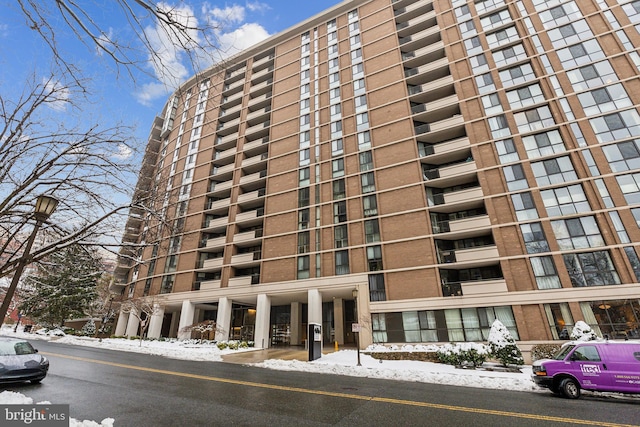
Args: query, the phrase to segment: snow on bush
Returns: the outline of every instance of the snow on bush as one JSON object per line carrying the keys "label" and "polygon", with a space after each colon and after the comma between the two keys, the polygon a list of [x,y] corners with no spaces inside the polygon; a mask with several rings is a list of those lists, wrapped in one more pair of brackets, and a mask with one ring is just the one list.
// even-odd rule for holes
{"label": "snow on bush", "polygon": [[84,324],[81,330],[81,334],[87,336],[91,336],[95,335],[96,331],[96,327],[95,323],[93,319],[88,319],[90,320]]}
{"label": "snow on bush", "polygon": [[588,324],[583,321],[577,321],[575,324],[570,336],[571,340],[584,341],[588,341],[595,340],[598,338],[595,332],[591,328]]}
{"label": "snow on bush", "polygon": [[477,367],[483,364],[490,352],[488,347],[484,344],[472,342],[464,342],[466,343],[446,344],[438,348],[438,357],[442,364],[444,363],[456,366],[469,366]]}
{"label": "snow on bush", "polygon": [[505,367],[508,365],[524,365],[524,360],[521,351],[517,346],[514,339],[509,331],[502,322],[497,319],[492,324],[488,339],[490,349],[492,356],[500,361]]}

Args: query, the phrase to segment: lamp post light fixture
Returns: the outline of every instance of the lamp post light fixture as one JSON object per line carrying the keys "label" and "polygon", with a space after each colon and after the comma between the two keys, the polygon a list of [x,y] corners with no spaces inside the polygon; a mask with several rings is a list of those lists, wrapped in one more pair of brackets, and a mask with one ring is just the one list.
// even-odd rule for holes
{"label": "lamp post light fixture", "polygon": [[0,308],[0,327],[2,326],[10,304],[25,266],[30,262],[31,257],[30,252],[36,237],[38,231],[43,222],[46,221],[55,210],[58,204],[58,200],[53,197],[45,195],[40,195],[37,199],[34,214],[36,222],[27,242],[21,257],[18,261],[13,277]]}
{"label": "lamp post light fixture", "polygon": [[358,291],[359,290],[355,289],[352,291],[352,295],[354,299],[354,303],[356,323],[357,331],[355,332],[356,336],[357,358],[357,366],[361,366],[360,356],[359,335],[359,326],[360,328],[359,322],[358,301],[357,296],[358,298]]}

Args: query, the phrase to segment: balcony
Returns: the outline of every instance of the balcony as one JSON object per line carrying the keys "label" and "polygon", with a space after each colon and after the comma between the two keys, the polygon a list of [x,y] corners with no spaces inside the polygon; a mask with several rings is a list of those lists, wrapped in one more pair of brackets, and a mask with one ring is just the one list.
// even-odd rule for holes
{"label": "balcony", "polygon": [[254,61],[252,67],[253,72],[256,72],[270,65],[272,65],[272,62],[275,56],[274,54],[271,54]]}
{"label": "balcony", "polygon": [[435,194],[431,197],[428,197],[429,201],[429,205],[434,212],[449,213],[479,207],[484,205],[484,196],[482,188],[479,185],[461,190],[442,194]]}
{"label": "balcony", "polygon": [[256,266],[260,264],[261,256],[261,251],[257,251],[255,252],[244,253],[233,255],[231,258],[231,265],[234,267],[245,267]]}
{"label": "balcony", "polygon": [[459,106],[459,99],[457,95],[453,94],[444,98],[438,99],[428,103],[419,104],[412,107],[411,111],[412,111],[414,120],[421,121],[439,121],[453,116],[460,113]]}
{"label": "balcony", "polygon": [[443,264],[450,264],[455,263],[460,265],[460,268],[469,268],[486,266],[498,264],[499,262],[499,255],[497,247],[494,244],[489,246],[483,246],[466,249],[450,250],[443,250],[438,253],[439,262]]}
{"label": "balcony", "polygon": [[229,218],[226,216],[220,218],[210,219],[206,221],[203,225],[203,231],[213,232],[216,231],[220,231],[225,230],[229,222]]}
{"label": "balcony", "polygon": [[237,146],[238,134],[237,132],[224,136],[218,135],[216,139],[215,144],[216,149],[222,151]]}
{"label": "balcony", "polygon": [[246,139],[252,141],[256,139],[266,137],[269,135],[270,125],[270,120],[266,121],[258,124],[248,128],[245,131],[245,135]]}
{"label": "balcony", "polygon": [[227,109],[232,107],[233,106],[241,103],[242,98],[244,94],[242,91],[240,91],[231,95],[224,96],[221,103],[220,108],[224,108]]}
{"label": "balcony", "polygon": [[216,164],[222,164],[226,165],[227,164],[232,163],[236,153],[237,153],[236,147],[234,147],[229,149],[221,151],[216,151],[213,160],[216,161]]}
{"label": "balcony", "polygon": [[250,91],[250,97],[253,98],[267,93],[272,91],[273,82],[272,78],[267,79],[267,80],[255,85],[251,86]]}
{"label": "balcony", "polygon": [[226,136],[238,131],[240,121],[240,117],[227,122],[219,122],[218,127],[215,133],[220,136]]}
{"label": "balcony", "polygon": [[274,66],[272,65],[269,66],[257,71],[254,70],[254,71],[251,77],[251,82],[252,86],[253,86],[272,77],[273,75]]}
{"label": "balcony", "polygon": [[233,243],[239,247],[254,246],[260,243],[262,239],[263,233],[263,229],[256,229],[258,230],[253,230],[245,232],[238,233],[234,235],[233,239]]}
{"label": "balcony", "polygon": [[214,280],[202,281],[200,284],[200,290],[202,290],[217,289],[221,287],[221,280],[217,279],[219,280]]}
{"label": "balcony", "polygon": [[261,154],[266,154],[268,151],[268,146],[269,140],[268,136],[258,140],[246,141],[242,148],[245,155],[249,158],[254,156],[258,156]]}
{"label": "balcony", "polygon": [[452,75],[447,75],[444,77],[416,86],[409,86],[408,89],[410,102],[425,103],[437,99],[443,98],[450,95],[455,95],[455,90]]}
{"label": "balcony", "polygon": [[419,145],[419,151],[422,163],[442,164],[468,158],[471,154],[470,143],[468,137],[464,137],[449,141],[443,142],[437,144]]}
{"label": "balcony", "polygon": [[256,156],[250,157],[243,159],[242,164],[241,162],[241,167],[243,170],[248,168],[254,165],[260,164],[265,166],[266,168],[266,163],[268,158],[268,154],[267,153],[263,153],[263,154]]}
{"label": "balcony", "polygon": [[447,188],[464,182],[468,182],[477,176],[477,168],[475,163],[472,159],[467,161],[430,169],[427,169],[427,165],[423,165],[423,177],[426,182],[426,185],[439,188]]}
{"label": "balcony", "polygon": [[433,3],[429,2],[422,2],[418,1],[407,5],[407,6],[397,9],[394,8],[394,14],[396,17],[396,22],[404,22],[408,21],[433,10]]}
{"label": "balcony", "polygon": [[242,109],[242,104],[237,105],[227,109],[221,110],[220,109],[220,113],[219,118],[218,117],[219,122],[227,122],[234,119],[238,118]]}
{"label": "balcony", "polygon": [[250,99],[248,103],[248,107],[250,111],[254,111],[257,109],[263,108],[271,104],[272,92],[267,93],[263,94]]}
{"label": "balcony", "polygon": [[260,189],[245,193],[239,195],[237,203],[245,207],[245,208],[251,206],[256,207],[262,205],[264,202],[264,198],[266,191],[265,187]]}
{"label": "balcony", "polygon": [[414,85],[418,85],[444,77],[450,74],[449,67],[449,63],[447,58],[443,57],[432,62],[412,68],[405,68],[405,76],[407,84]]}
{"label": "balcony", "polygon": [[254,186],[257,184],[263,184],[259,186],[264,188],[264,184],[266,180],[267,170],[261,170],[261,171],[243,176],[240,179],[240,185],[242,188],[246,188]]}
{"label": "balcony", "polygon": [[436,18],[436,14],[434,10],[427,12],[422,14],[416,17],[403,22],[399,22],[396,26],[397,31],[399,37],[403,38],[420,31],[426,28],[435,26],[437,25]]}
{"label": "balcony", "polygon": [[212,195],[229,194],[232,187],[233,183],[230,179],[229,181],[219,182],[212,182],[209,187],[209,194]]}
{"label": "balcony", "polygon": [[228,96],[235,93],[239,91],[241,92],[244,86],[244,79],[239,79],[231,83],[225,85],[223,89],[223,96]]}
{"label": "balcony", "polygon": [[229,278],[228,283],[228,287],[242,287],[254,285],[259,283],[260,274],[255,274],[248,276],[241,276]]}
{"label": "balcony", "polygon": [[211,211],[220,211],[227,210],[229,207],[231,202],[229,198],[225,198],[225,199],[218,200],[214,200],[210,201],[207,205],[206,210]]}
{"label": "balcony", "polygon": [[214,238],[206,240],[206,244],[204,248],[209,249],[221,249],[225,246],[226,242],[226,235],[221,237]]}
{"label": "balcony", "polygon": [[222,180],[227,180],[231,179],[235,166],[232,162],[223,166],[213,166],[211,173],[211,176],[217,179]]}
{"label": "balcony", "polygon": [[[443,48],[444,46],[440,37],[440,28],[436,25],[429,28],[424,29],[416,33],[400,38],[399,42],[402,52],[408,52],[415,51],[436,43]],[[416,56],[420,56],[417,53]]]}
{"label": "balcony", "polygon": [[246,120],[247,122],[247,126],[251,127],[256,125],[261,124],[269,120],[270,116],[271,106],[269,105],[265,107],[256,111],[250,112],[247,116]]}
{"label": "balcony", "polygon": [[479,236],[487,233],[487,232],[491,227],[491,222],[488,215],[477,215],[479,216],[465,218],[456,220],[444,221],[440,221],[433,225],[433,232],[437,234],[447,233],[445,239],[457,239],[457,240]]}
{"label": "balcony", "polygon": [[472,295],[493,294],[505,293],[508,292],[506,281],[503,279],[493,279],[491,280],[485,280],[465,282],[460,283],[462,290],[463,295],[468,296]]}
{"label": "balcony", "polygon": [[236,223],[245,227],[254,226],[262,223],[264,214],[264,208],[258,208],[260,209],[251,210],[240,213],[236,215]]}
{"label": "balcony", "polygon": [[460,114],[452,117],[431,123],[425,124],[416,123],[420,124],[415,128],[416,138],[418,141],[432,143],[436,143],[463,137],[466,136],[465,125],[464,119]]}
{"label": "balcony", "polygon": [[204,260],[203,262],[202,269],[207,270],[219,270],[222,268],[223,262],[223,257],[217,257],[219,258],[215,258]]}

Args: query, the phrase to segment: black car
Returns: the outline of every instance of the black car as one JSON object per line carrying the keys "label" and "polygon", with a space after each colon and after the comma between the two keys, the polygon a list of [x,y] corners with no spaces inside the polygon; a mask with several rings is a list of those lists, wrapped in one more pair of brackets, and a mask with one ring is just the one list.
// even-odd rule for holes
{"label": "black car", "polygon": [[49,362],[47,358],[39,354],[37,350],[26,340],[13,338],[0,337],[0,383],[7,383],[29,381],[33,383],[38,383],[44,379],[47,374],[49,366]]}

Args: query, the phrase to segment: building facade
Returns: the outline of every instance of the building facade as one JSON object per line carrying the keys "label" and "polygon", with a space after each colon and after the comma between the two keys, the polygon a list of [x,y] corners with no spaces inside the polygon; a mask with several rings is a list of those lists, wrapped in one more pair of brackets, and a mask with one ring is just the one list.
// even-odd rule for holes
{"label": "building facade", "polygon": [[[154,123],[139,179],[136,200],[153,207],[159,216],[132,209],[124,239],[146,249],[124,251],[117,272],[120,289],[127,298],[150,297],[158,305],[150,320],[148,336],[189,337],[189,326],[207,320],[217,321],[216,338],[254,340],[257,347],[303,344],[308,323],[322,324],[324,343],[353,343],[359,325],[361,347],[374,343],[484,341],[495,318],[501,320],[521,343],[565,339],[578,319],[611,338],[640,337],[640,138],[640,54],[640,1],[563,0],[352,0],[341,3],[195,76],[174,93]],[[121,312],[116,331],[117,335],[137,335],[139,326],[134,317]]]}

